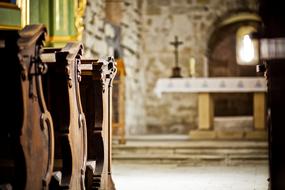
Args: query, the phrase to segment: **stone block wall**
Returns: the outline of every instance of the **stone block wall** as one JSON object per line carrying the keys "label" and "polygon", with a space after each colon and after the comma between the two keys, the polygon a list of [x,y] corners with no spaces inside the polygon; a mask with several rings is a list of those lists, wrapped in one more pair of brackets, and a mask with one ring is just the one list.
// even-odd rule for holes
{"label": "stone block wall", "polygon": [[85,57],[101,57],[113,54],[114,48],[112,44],[108,43],[108,39],[112,38],[118,34],[116,28],[119,27],[121,55],[124,61],[126,69],[126,115],[125,119],[126,123],[126,135],[152,133],[166,134],[168,133],[187,134],[190,129],[197,128],[197,95],[193,94],[166,94],[159,98],[155,96],[154,89],[157,79],[171,76],[171,70],[175,63],[173,51],[175,49],[170,44],[176,34],[183,43],[179,48],[179,64],[182,70],[183,77],[188,77],[190,73],[189,59],[193,56],[196,61],[196,77],[208,76],[207,63],[207,48],[210,37],[216,26],[216,23],[225,15],[236,12],[238,10],[248,10],[253,11],[257,10],[258,6],[257,0],[116,0],[112,1],[102,0],[87,0],[87,6],[84,20],[85,22],[85,30],[83,34],[83,42],[85,46]]}
{"label": "stone block wall", "polygon": [[150,133],[187,133],[190,129],[197,128],[197,95],[193,94],[166,94],[159,98],[155,96],[154,89],[156,81],[160,78],[171,76],[171,70],[175,63],[173,51],[175,49],[170,44],[176,34],[182,42],[183,40],[183,45],[179,46],[179,64],[182,70],[182,77],[188,77],[190,69],[189,62],[190,56],[196,59],[196,77],[208,76],[207,63],[207,47],[212,31],[214,31],[217,22],[225,15],[241,10],[250,10],[255,11],[258,7],[257,1],[253,0],[145,0],[143,3],[143,26],[142,39],[143,47],[141,55],[143,57],[142,62],[144,66],[145,80],[145,106],[147,131]]}
{"label": "stone block wall", "polygon": [[88,58],[98,58],[106,56],[108,56],[108,48],[107,43],[105,37],[106,37],[105,30],[105,1],[103,0],[98,0],[94,1],[92,0],[88,0],[85,12],[84,19],[84,28],[83,37],[82,41],[84,45],[84,56]]}
{"label": "stone block wall", "polygon": [[142,62],[144,58],[141,54],[142,50],[142,42],[143,40],[141,36],[142,17],[141,10],[141,2],[137,0],[124,0],[122,11],[123,13],[121,24],[121,44],[123,52],[123,59],[125,64],[126,70],[126,133],[130,135],[135,134],[140,134],[145,133],[145,118],[144,101],[145,97],[144,93],[145,83],[145,79],[143,71],[144,66]]}
{"label": "stone block wall", "polygon": [[98,58],[109,56],[114,56],[114,48],[118,48],[120,51],[120,56],[123,60],[126,68],[126,77],[125,112],[126,134],[140,134],[145,133],[144,87],[144,81],[143,66],[140,60],[141,46],[142,42],[141,33],[142,18],[141,17],[141,3],[137,0],[117,0],[113,1],[97,0],[88,0],[84,18],[85,28],[83,35],[83,41],[85,48],[85,57]]}

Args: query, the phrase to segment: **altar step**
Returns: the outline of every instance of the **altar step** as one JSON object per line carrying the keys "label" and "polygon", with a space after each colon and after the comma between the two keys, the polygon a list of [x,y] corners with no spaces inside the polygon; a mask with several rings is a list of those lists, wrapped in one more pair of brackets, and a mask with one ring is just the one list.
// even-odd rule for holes
{"label": "altar step", "polygon": [[181,164],[197,165],[202,164],[221,164],[225,165],[248,164],[263,164],[268,162],[268,157],[267,142],[261,141],[253,142],[255,141],[190,141],[185,139],[175,140],[166,140],[160,139],[153,140],[149,137],[145,138],[149,140],[141,139],[132,140],[128,139],[125,145],[114,144],[112,149],[113,161],[132,163],[158,163]]}
{"label": "altar step", "polygon": [[214,119],[214,128],[217,130],[221,130],[228,131],[226,130],[233,131],[238,131],[242,130],[244,131],[251,130],[253,127],[253,116],[215,116]]}

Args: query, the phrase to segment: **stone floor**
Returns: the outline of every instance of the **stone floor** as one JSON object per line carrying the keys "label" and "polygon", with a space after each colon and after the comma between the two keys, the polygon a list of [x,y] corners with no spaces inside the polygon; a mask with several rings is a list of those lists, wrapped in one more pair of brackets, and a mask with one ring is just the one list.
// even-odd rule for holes
{"label": "stone floor", "polygon": [[126,164],[118,162],[113,162],[113,179],[116,186],[116,190],[268,190],[268,184],[267,180],[268,176],[268,169],[267,164],[230,166],[222,166],[218,165],[214,166],[191,166],[183,165],[179,166],[162,164],[158,165],[150,164]]}

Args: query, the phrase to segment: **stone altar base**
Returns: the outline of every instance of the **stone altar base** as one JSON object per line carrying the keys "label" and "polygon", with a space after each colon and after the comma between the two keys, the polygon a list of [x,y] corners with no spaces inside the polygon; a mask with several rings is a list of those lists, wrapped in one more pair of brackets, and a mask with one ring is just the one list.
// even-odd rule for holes
{"label": "stone altar base", "polygon": [[193,130],[195,131],[190,131],[189,135],[191,140],[215,140],[213,139],[222,140],[266,140],[267,138],[267,132],[265,131],[222,131],[202,130]]}
{"label": "stone altar base", "polygon": [[[267,135],[266,128],[266,94],[267,88],[265,79],[261,77],[214,77],[210,78],[194,78],[172,79],[159,79],[155,88],[155,93],[160,97],[164,93],[198,93],[198,129],[189,132],[191,139],[206,139],[245,140],[266,140]],[[251,93],[253,100],[253,113],[250,120],[239,120],[241,119],[235,120],[232,118],[225,120],[219,121],[220,128],[215,122],[214,106],[213,94],[219,93]],[[239,126],[232,128],[233,124]]]}
{"label": "stone altar base", "polygon": [[215,117],[213,122],[214,126],[213,128],[207,129],[202,129],[190,130],[189,135],[191,140],[208,140],[206,139],[212,140],[216,139],[227,140],[262,140],[266,141],[267,139],[267,133],[266,129],[255,129],[252,125],[253,121],[253,117],[247,116],[235,116],[233,117]]}

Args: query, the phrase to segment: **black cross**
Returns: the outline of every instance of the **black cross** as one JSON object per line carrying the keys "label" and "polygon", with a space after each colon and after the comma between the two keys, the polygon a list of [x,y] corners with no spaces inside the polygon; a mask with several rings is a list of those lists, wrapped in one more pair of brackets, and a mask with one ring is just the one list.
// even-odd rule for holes
{"label": "black cross", "polygon": [[175,59],[175,66],[178,67],[178,49],[179,45],[182,45],[183,43],[183,42],[178,40],[178,36],[175,36],[175,40],[172,42],[169,43],[174,46],[175,50],[174,49]]}

